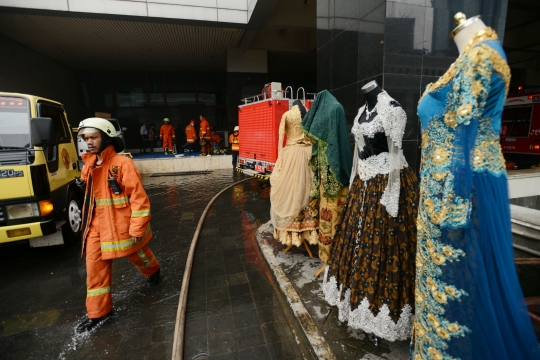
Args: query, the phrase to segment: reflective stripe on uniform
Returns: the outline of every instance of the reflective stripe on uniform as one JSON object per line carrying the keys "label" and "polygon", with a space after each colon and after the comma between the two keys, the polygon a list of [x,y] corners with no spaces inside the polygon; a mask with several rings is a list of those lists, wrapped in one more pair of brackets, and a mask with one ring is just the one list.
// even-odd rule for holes
{"label": "reflective stripe on uniform", "polygon": [[111,198],[99,199],[95,199],[95,202],[96,206],[102,206],[115,205],[128,204],[128,198],[126,197],[120,197],[122,198],[117,198],[109,199]]}
{"label": "reflective stripe on uniform", "polygon": [[140,269],[144,269],[149,267],[155,260],[155,255],[149,260],[142,250],[143,249],[140,249],[136,252],[144,263],[144,266],[136,266]]}
{"label": "reflective stripe on uniform", "polygon": [[90,290],[91,289],[87,289],[87,297],[99,296],[102,295],[106,294],[110,292],[110,286],[105,286],[107,287],[98,288]]}
{"label": "reflective stripe on uniform", "polygon": [[[131,238],[122,240],[114,241],[102,241],[101,244],[101,251],[104,252],[109,252],[122,251],[128,249],[134,245],[135,245],[132,236]],[[151,230],[150,224],[147,228],[147,229],[143,238],[143,241],[150,232]]]}
{"label": "reflective stripe on uniform", "polygon": [[148,210],[132,210],[131,217],[141,217],[150,216],[150,209],[146,209]]}

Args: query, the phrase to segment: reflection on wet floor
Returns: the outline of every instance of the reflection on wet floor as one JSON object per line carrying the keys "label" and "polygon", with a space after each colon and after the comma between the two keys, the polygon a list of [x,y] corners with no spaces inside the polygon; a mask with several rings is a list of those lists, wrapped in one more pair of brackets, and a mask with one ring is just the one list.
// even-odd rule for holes
{"label": "reflection on wet floor", "polygon": [[267,182],[254,180],[236,186],[222,195],[216,202],[212,212],[207,218],[196,251],[188,298],[188,307],[186,317],[186,336],[184,352],[184,359],[206,358],[213,359],[302,359],[300,352],[270,284],[263,271],[264,261],[257,253],[255,239],[255,233],[258,226],[269,219],[269,186]]}
{"label": "reflection on wet floor", "polygon": [[[162,267],[162,282],[154,288],[145,288],[145,281],[126,258],[113,260],[113,277],[112,288],[115,316],[96,331],[86,336],[75,336],[74,327],[85,318],[86,276],[84,260],[79,257],[81,244],[30,249],[28,244],[22,243],[0,248],[4,260],[0,264],[0,359],[170,359],[178,299],[188,249],[199,218],[209,200],[220,190],[245,177],[232,170],[215,171],[211,174],[169,177],[142,177],[152,205],[152,225],[154,236],[149,245],[158,258]],[[264,184],[256,180],[245,183],[245,187],[228,192],[220,198],[224,200],[212,208],[208,229],[226,214],[231,228],[241,227],[242,221],[239,211],[234,218],[230,208],[258,206],[258,201],[269,194]]]}

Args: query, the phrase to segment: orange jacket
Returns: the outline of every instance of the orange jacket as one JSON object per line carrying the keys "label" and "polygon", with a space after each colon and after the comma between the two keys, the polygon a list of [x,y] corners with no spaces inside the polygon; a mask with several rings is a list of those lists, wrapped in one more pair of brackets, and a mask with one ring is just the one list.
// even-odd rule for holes
{"label": "orange jacket", "polygon": [[203,118],[200,123],[200,128],[199,135],[200,139],[205,138],[210,141],[212,133],[210,129],[210,125],[208,121],[203,117]]}
{"label": "orange jacket", "polygon": [[188,144],[189,143],[194,143],[197,139],[197,137],[195,127],[190,124],[185,128],[185,132]]}
{"label": "orange jacket", "polygon": [[219,143],[221,140],[221,138],[219,134],[217,133],[213,133],[212,138],[212,142],[215,143],[219,144]]}
{"label": "orange jacket", "polygon": [[160,137],[165,137],[170,136],[175,137],[175,134],[173,126],[170,124],[163,124],[160,129]]}
{"label": "orange jacket", "polygon": [[239,142],[240,144],[239,138],[239,134],[235,136],[236,135],[232,134],[229,137],[229,142],[231,145],[231,150],[234,151],[239,151]]}
{"label": "orange jacket", "polygon": [[[85,164],[82,170],[81,177],[86,183],[85,201],[83,207],[83,216],[82,237],[83,243],[82,254],[85,250],[85,243],[90,226],[88,224],[95,210],[99,219],[102,260],[118,258],[132,254],[147,244],[152,236],[150,224],[150,202],[142,184],[140,175],[132,159],[118,155],[110,144],[102,153],[103,161],[100,166],[95,166],[97,156],[88,152],[81,156]],[[109,170],[116,179],[122,191],[119,195],[114,194],[106,181],[110,177]],[[143,237],[142,241],[137,244],[133,243],[132,237]],[[92,180],[90,185],[90,175]]]}

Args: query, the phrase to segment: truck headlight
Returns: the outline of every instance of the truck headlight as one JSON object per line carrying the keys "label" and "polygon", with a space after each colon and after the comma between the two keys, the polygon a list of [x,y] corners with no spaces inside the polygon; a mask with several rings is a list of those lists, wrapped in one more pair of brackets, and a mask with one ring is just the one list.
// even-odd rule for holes
{"label": "truck headlight", "polygon": [[6,211],[8,220],[21,219],[21,218],[34,217],[40,216],[38,204],[36,203],[27,203],[23,204],[10,205],[6,206]]}

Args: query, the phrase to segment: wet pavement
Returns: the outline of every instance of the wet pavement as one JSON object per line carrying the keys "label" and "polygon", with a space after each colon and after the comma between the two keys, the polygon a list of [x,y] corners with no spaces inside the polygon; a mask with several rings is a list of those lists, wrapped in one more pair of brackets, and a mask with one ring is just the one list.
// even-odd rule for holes
{"label": "wet pavement", "polygon": [[[86,276],[84,260],[80,258],[80,244],[32,249],[23,243],[0,248],[4,261],[0,263],[0,359],[170,359],[178,300],[188,250],[199,219],[208,202],[221,189],[246,177],[230,169],[205,174],[178,176],[142,177],[152,205],[154,239],[148,244],[162,265],[162,281],[154,288],[145,288],[145,280],[125,257],[113,261],[113,299],[116,315],[91,334],[75,336],[75,326],[85,318]],[[269,219],[269,182],[254,179],[235,186],[220,196],[210,210],[199,238],[189,290],[183,359],[297,359],[313,357],[313,353],[306,355],[305,340],[290,308],[303,307],[311,319],[313,332],[320,334],[320,339],[315,338],[314,347],[329,349],[327,359],[408,359],[408,342],[374,342],[373,336],[352,330],[337,320],[336,309],[325,304],[321,289],[322,280],[313,276],[322,263],[316,258],[310,260],[304,248],[294,248],[288,253],[283,253],[283,246],[272,237],[271,228],[263,226]],[[537,280],[538,266],[517,266],[526,296],[540,296]],[[269,268],[276,265],[300,300],[295,304],[287,292],[278,292],[278,273],[270,273]]]}
{"label": "wet pavement", "polygon": [[[162,281],[154,288],[145,288],[145,280],[126,258],[114,260],[112,288],[115,316],[95,331],[85,336],[75,336],[75,326],[85,318],[86,276],[84,260],[80,258],[80,244],[30,249],[28,244],[22,243],[0,248],[4,260],[0,264],[0,359],[170,359],[178,299],[187,253],[199,218],[209,200],[220,190],[244,177],[231,169],[215,171],[211,174],[169,177],[143,177],[145,188],[151,200],[153,217],[152,222],[154,237],[149,246],[156,255],[162,267]],[[233,207],[235,201],[241,202],[250,199],[247,195],[237,198],[229,196],[225,203],[226,207]],[[254,180],[255,185],[246,191],[259,191],[258,181]],[[233,226],[239,226],[241,221],[239,217]]]}
{"label": "wet pavement", "polygon": [[294,247],[286,253],[284,252],[285,246],[273,238],[273,226],[269,223],[262,226],[257,239],[269,264],[274,267],[274,271],[282,275],[282,288],[286,289],[288,298],[293,299],[297,296],[299,306],[304,308],[299,310],[297,317],[305,329],[312,332],[313,342],[318,342],[321,349],[329,348],[326,352],[332,355],[322,355],[326,358],[333,357],[337,359],[367,359],[371,360],[386,359],[410,359],[409,341],[390,342],[381,339],[375,340],[374,336],[351,328],[338,320],[338,312],[336,307],[329,306],[324,299],[324,295],[322,291],[322,280],[324,271],[319,277],[315,277],[315,272],[322,266],[322,262],[317,258],[317,246],[309,246],[314,257],[310,258],[304,247]]}
{"label": "wet pavement", "polygon": [[302,355],[287,322],[286,317],[273,290],[266,265],[257,247],[255,236],[258,226],[269,220],[269,182],[252,180],[237,185],[220,196],[215,203],[206,219],[196,250],[187,303],[186,328],[184,359],[301,359]]}

